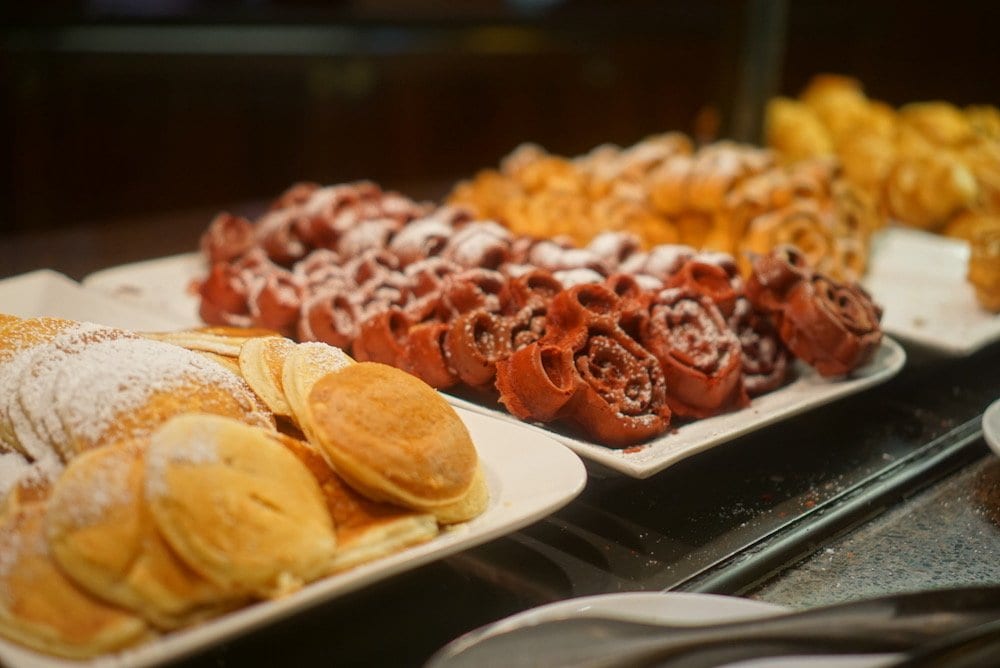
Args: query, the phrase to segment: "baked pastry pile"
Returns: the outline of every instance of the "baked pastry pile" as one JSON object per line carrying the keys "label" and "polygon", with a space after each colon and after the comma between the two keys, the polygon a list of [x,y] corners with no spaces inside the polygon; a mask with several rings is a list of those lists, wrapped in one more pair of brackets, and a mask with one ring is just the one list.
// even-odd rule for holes
{"label": "baked pastry pile", "polygon": [[442,525],[468,520],[486,510],[489,494],[477,454],[461,419],[436,392],[408,373],[374,363],[357,363],[340,350],[321,343],[296,344],[266,331],[249,332],[220,328],[147,335],[57,318],[0,318],[0,374],[7,389],[0,418],[0,636],[50,654],[80,659],[112,652],[256,601],[283,596],[317,579],[434,538]]}
{"label": "baked pastry pile", "polygon": [[604,145],[579,158],[569,159],[549,154],[536,145],[523,145],[503,159],[498,170],[484,170],[455,187],[447,201],[470,207],[478,217],[501,221],[517,234],[546,238],[566,236],[581,246],[603,231],[626,231],[637,235],[645,247],[671,242],[728,253],[739,259],[744,275],[749,271],[748,253],[766,253],[781,244],[796,244],[813,266],[838,279],[856,280],[865,270],[870,235],[882,222],[869,197],[842,177],[836,160],[816,159],[788,166],[779,165],[773,152],[722,140],[696,149],[684,135],[673,133],[646,138],[629,148]]}
{"label": "baked pastry pile", "polygon": [[[983,231],[1000,227],[1000,110],[990,106],[972,106],[962,109],[943,101],[911,103],[897,109],[867,97],[860,82],[844,76],[826,75],[815,77],[797,99],[779,98],[770,101],[767,112],[767,142],[788,162],[834,155],[841,161],[845,176],[875,200],[880,211],[892,219],[911,226],[971,241]],[[997,292],[985,292],[982,283],[975,283],[981,305],[996,312]],[[970,282],[980,271],[970,265]]]}
{"label": "baked pastry pile", "polygon": [[[431,210],[364,183],[327,187],[297,185],[256,223],[220,213],[204,233],[201,245],[210,269],[199,287],[203,320],[221,326],[272,327],[301,341],[322,341],[350,351],[355,359],[379,362],[408,371],[437,389],[460,388],[525,420],[567,422],[602,444],[618,448],[640,443],[666,431],[673,418],[698,419],[745,406],[752,397],[779,387],[789,375],[790,350],[828,376],[844,375],[867,361],[880,342],[879,311],[860,288],[811,270],[802,251],[779,250],[780,258],[794,257],[799,286],[784,278],[780,288],[751,292],[748,285],[765,284],[771,254],[758,256],[746,287],[732,256],[667,243],[642,251],[640,240],[629,232],[604,232],[580,248],[565,242],[516,235],[493,221],[474,221],[466,211],[450,205]],[[832,295],[849,294],[872,317],[857,322]]]}

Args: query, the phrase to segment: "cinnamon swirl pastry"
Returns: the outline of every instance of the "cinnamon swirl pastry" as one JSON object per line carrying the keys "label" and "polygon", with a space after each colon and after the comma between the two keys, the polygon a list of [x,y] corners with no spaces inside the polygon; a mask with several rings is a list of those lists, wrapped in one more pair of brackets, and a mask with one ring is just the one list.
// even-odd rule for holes
{"label": "cinnamon swirl pastry", "polygon": [[781,339],[796,356],[814,367],[823,376],[837,376],[846,374],[867,362],[881,343],[882,333],[879,325],[881,310],[861,287],[855,284],[840,283],[829,277],[809,270],[795,251],[785,248],[755,260],[753,273],[747,284],[747,296],[755,307],[774,316]]}
{"label": "cinnamon swirl pastry", "polygon": [[703,418],[746,405],[747,399],[742,383],[742,356],[740,342],[727,325],[720,311],[708,297],[684,288],[674,288],[661,291],[650,305],[649,316],[641,332],[641,343],[660,361],[666,383],[667,402],[674,413],[683,417]]}

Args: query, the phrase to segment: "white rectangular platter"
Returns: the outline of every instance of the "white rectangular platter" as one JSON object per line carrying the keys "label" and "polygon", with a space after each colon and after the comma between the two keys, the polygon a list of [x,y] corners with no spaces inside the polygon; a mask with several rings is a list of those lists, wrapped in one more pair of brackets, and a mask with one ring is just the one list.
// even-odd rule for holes
{"label": "white rectangular platter", "polygon": [[630,448],[614,449],[551,429],[542,424],[521,422],[506,412],[459,398],[448,398],[457,406],[513,423],[525,424],[531,429],[551,436],[583,457],[635,478],[646,478],[692,455],[769,425],[886,381],[898,372],[905,364],[905,353],[899,344],[886,337],[870,363],[843,379],[827,380],[801,362],[796,363],[797,379],[779,390],[754,398],[749,406],[741,410],[684,424],[651,441]]}
{"label": "white rectangular platter", "polygon": [[864,285],[884,308],[882,324],[884,331],[902,340],[912,342],[947,355],[960,356],[968,355],[1000,339],[1000,314],[992,314],[978,306],[973,288],[966,278],[969,250],[967,242],[907,228],[889,227],[875,234],[868,271],[863,280]]}
{"label": "white rectangular platter", "polygon": [[[470,431],[485,471],[491,497],[487,510],[475,519],[445,531],[434,540],[316,582],[287,597],[253,605],[196,626],[162,636],[138,648],[84,662],[66,661],[35,653],[0,638],[0,666],[12,668],[115,668],[151,666],[177,659],[340,596],[393,575],[507,534],[545,517],[577,496],[586,483],[587,473],[579,458],[547,435],[459,409],[458,413]],[[0,281],[0,311],[25,317],[46,315],[79,319],[142,330],[164,329],[164,319],[84,288],[65,277],[44,270]]]}
{"label": "white rectangular platter", "polygon": [[[797,379],[779,390],[755,399],[750,406],[740,411],[689,423],[639,447],[618,450],[570,436],[540,424],[524,423],[496,407],[491,407],[449,396],[449,401],[470,411],[488,415],[557,439],[582,456],[631,477],[646,478],[689,456],[757,429],[888,380],[901,369],[905,361],[905,352],[895,341],[886,339],[870,364],[844,379],[826,380],[804,365],[797,365]],[[178,314],[177,327],[197,325],[197,297],[185,290],[186,286],[204,270],[198,254],[187,254],[107,269],[87,277],[83,285],[114,297],[126,299],[133,305],[153,308],[160,313]]]}

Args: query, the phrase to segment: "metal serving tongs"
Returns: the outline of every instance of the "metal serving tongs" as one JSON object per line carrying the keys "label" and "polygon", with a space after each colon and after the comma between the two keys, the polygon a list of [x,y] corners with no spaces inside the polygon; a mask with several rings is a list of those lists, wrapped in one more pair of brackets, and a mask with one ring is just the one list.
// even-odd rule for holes
{"label": "metal serving tongs", "polygon": [[944,652],[960,650],[971,637],[972,644],[996,641],[995,624],[1000,618],[1000,587],[974,587],[892,595],[743,621],[693,626],[637,622],[611,618],[571,616],[505,630],[493,623],[463,635],[436,653],[424,668],[556,667],[594,668],[633,666],[717,666],[743,660],[765,657],[846,654],[891,654],[913,666],[932,665]]}

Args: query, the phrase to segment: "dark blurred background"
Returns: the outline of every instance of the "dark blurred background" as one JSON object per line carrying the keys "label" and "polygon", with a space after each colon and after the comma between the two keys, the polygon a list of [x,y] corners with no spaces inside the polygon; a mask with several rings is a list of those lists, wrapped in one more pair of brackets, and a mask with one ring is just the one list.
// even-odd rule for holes
{"label": "dark blurred background", "polygon": [[816,72],[837,72],[860,77],[871,96],[896,104],[925,99],[1000,104],[1000,3],[720,0],[697,2],[605,2],[562,0],[469,0],[462,2],[371,0],[328,2],[153,0],[93,0],[86,2],[44,2],[4,9],[0,41],[0,102],[5,141],[0,146],[0,244],[2,234],[268,199],[298,179],[329,183],[366,178],[420,197],[442,197],[451,183],[497,161],[521,141],[534,141],[559,154],[577,154],[603,142],[628,144],[663,130],[754,139],[759,131],[760,105],[773,92],[796,94]]}

